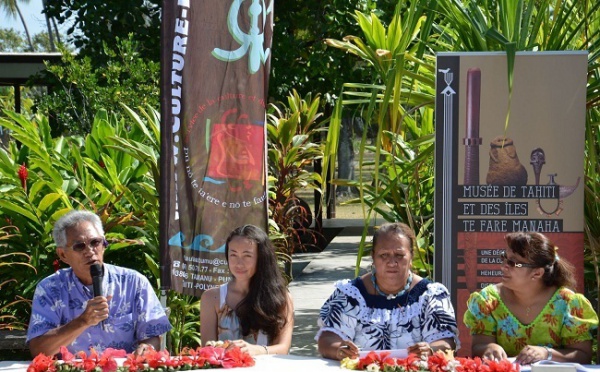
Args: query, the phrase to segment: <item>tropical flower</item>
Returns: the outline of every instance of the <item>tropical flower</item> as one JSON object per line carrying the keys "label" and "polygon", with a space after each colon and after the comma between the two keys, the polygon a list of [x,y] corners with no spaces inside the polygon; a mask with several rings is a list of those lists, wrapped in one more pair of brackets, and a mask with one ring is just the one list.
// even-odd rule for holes
{"label": "tropical flower", "polygon": [[20,178],[21,182],[22,188],[26,190],[27,189],[27,185],[26,182],[28,178],[28,171],[26,166],[24,162],[19,168],[18,171],[18,177]]}
{"label": "tropical flower", "polygon": [[[161,351],[149,350],[142,356],[127,354],[124,350],[106,349],[102,354],[98,354],[93,348],[88,354],[82,351],[72,355],[64,346],[60,350],[61,360],[41,354],[35,357],[26,372],[133,372],[178,371],[213,368],[229,368],[254,366],[255,361],[249,354],[236,347],[227,348],[210,346],[206,346],[195,349],[185,348],[179,356],[171,356],[168,351]],[[120,367],[117,362],[116,358],[126,358]]]}
{"label": "tropical flower", "polygon": [[455,358],[451,352],[447,353],[438,351],[428,358],[423,359],[413,354],[409,354],[408,358],[393,358],[389,357],[389,353],[383,352],[378,353],[373,351],[362,358],[351,359],[346,358],[341,361],[341,367],[346,369],[370,371],[375,372],[520,372],[519,364],[514,364],[507,360],[498,361],[484,360],[478,357],[472,358]]}

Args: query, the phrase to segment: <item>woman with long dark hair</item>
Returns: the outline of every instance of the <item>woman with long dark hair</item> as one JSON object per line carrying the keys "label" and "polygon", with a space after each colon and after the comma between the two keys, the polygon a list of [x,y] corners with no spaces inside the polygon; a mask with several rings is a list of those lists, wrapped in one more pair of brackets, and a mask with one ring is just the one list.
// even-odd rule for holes
{"label": "woman with long dark hair", "polygon": [[293,325],[293,303],[284,278],[278,266],[274,247],[264,231],[254,225],[245,225],[232,231],[226,242],[226,255],[230,272],[232,277],[231,281],[219,287],[209,289],[201,296],[201,338],[203,344],[214,340],[227,341],[252,355],[269,354],[287,354],[291,345]]}

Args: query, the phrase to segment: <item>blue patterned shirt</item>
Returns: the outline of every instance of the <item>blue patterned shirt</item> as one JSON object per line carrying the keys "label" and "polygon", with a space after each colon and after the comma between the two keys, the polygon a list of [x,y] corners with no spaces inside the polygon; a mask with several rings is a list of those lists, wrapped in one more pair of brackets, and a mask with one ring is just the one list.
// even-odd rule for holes
{"label": "blue patterned shirt", "polygon": [[[89,327],[69,345],[65,345],[71,353],[88,350],[91,346],[99,353],[108,348],[123,349],[130,353],[136,349],[138,342],[167,332],[172,328],[163,308],[147,278],[136,271],[104,263],[103,293],[106,297],[113,296],[109,301],[109,317],[101,324]],[[32,313],[27,334],[27,342],[51,330],[68,323],[82,314],[89,300],[93,298],[92,290],[78,279],[70,267],[58,271],[43,280],[37,285],[33,300]]]}
{"label": "blue patterned shirt", "polygon": [[361,278],[335,282],[336,289],[322,307],[318,321],[320,328],[315,338],[317,341],[324,331],[335,333],[344,340],[352,340],[361,350],[380,350],[403,349],[422,341],[431,342],[446,338],[454,339],[458,350],[459,345],[457,324],[448,291],[442,284],[423,279],[407,292],[396,298],[388,300],[385,296],[369,294]]}

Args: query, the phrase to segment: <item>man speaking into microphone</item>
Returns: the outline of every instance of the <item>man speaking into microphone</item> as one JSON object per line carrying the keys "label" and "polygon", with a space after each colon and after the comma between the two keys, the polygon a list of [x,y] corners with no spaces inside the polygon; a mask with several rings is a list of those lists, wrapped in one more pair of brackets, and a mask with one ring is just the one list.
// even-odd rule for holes
{"label": "man speaking into microphone", "polygon": [[104,263],[103,256],[107,245],[101,220],[96,214],[86,211],[69,211],[54,224],[53,234],[58,257],[70,267],[56,272],[43,280],[37,285],[33,300],[32,311],[27,337],[32,356],[42,353],[50,356],[58,353],[61,346],[66,346],[70,352],[88,351],[92,347],[100,353],[106,348],[123,349],[129,353],[143,354],[147,348],[160,348],[160,336],[172,329],[168,319],[148,279],[136,271]]}

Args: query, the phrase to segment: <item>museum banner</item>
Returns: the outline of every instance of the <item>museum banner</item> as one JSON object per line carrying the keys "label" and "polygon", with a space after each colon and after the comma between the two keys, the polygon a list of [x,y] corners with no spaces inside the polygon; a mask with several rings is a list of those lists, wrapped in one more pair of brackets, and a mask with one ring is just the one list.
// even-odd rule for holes
{"label": "museum banner", "polygon": [[165,0],[163,6],[161,50],[161,166],[160,205],[161,288],[199,297],[204,290],[227,282],[229,278],[225,254],[225,239],[234,228],[248,223],[267,229],[265,113],[270,63],[270,48],[272,37],[273,1],[213,0],[194,1],[186,0]]}
{"label": "museum banner", "polygon": [[469,355],[471,348],[469,332],[463,322],[468,297],[472,293],[501,280],[501,255],[506,247],[505,234],[516,231],[541,232],[557,244],[559,257],[575,265],[579,292],[583,290],[584,198],[584,155],[585,135],[587,52],[525,52],[515,54],[512,97],[509,97],[506,53],[439,53],[437,57],[436,102],[435,279],[448,287],[455,307],[462,347],[458,354]]}

